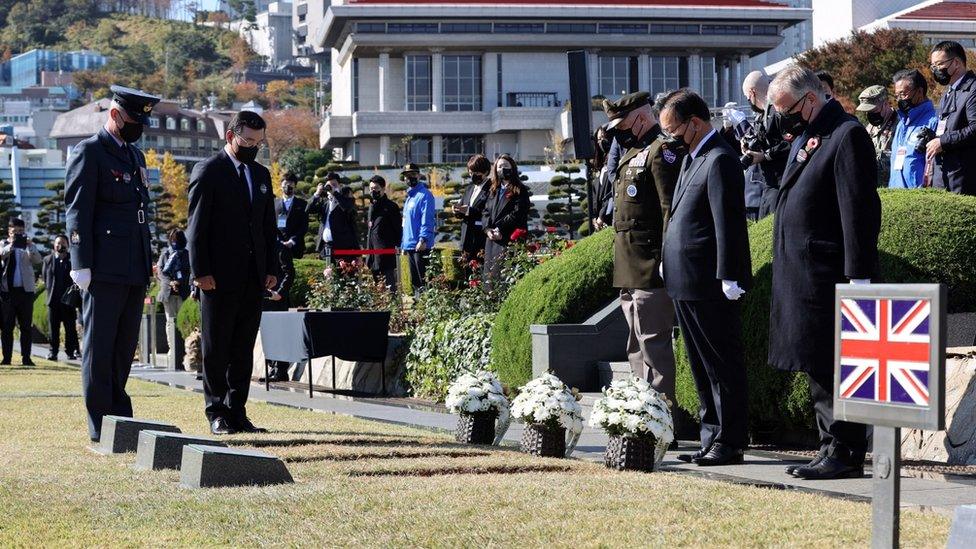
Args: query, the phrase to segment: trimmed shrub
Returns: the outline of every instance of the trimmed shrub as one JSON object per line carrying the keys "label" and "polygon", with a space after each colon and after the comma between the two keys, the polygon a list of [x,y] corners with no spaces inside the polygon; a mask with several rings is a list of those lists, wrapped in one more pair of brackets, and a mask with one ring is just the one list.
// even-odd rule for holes
{"label": "trimmed shrub", "polygon": [[311,289],[311,281],[316,277],[320,277],[325,268],[325,261],[320,259],[308,258],[294,260],[295,276],[295,280],[290,291],[290,301],[292,307],[305,307],[308,303],[309,293]]}
{"label": "trimmed shrub", "polygon": [[50,333],[50,329],[48,309],[46,303],[46,290],[39,289],[36,294],[32,307],[32,322],[34,327],[38,331],[47,339]]}
{"label": "trimmed shrub", "polygon": [[491,364],[504,384],[520,387],[531,378],[532,349],[529,325],[581,322],[611,300],[617,293],[612,287],[612,244],[615,233],[611,230],[605,230],[583,239],[567,251],[535,268],[516,284],[500,309],[493,330]]}
{"label": "trimmed shrub", "polygon": [[192,299],[187,299],[182,304],[177,316],[177,325],[181,334],[188,336],[195,328],[200,328],[201,324],[199,302]]}

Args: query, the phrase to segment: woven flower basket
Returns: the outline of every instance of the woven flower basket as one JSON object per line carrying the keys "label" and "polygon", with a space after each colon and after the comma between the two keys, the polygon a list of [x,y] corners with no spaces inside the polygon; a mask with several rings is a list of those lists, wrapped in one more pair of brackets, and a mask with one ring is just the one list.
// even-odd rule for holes
{"label": "woven flower basket", "polygon": [[640,471],[649,472],[655,470],[655,456],[656,438],[652,435],[641,437],[628,437],[616,435],[611,435],[605,453],[604,462],[606,467],[619,470]]}
{"label": "woven flower basket", "polygon": [[543,425],[531,424],[525,426],[521,440],[521,451],[542,457],[565,457],[566,449],[566,431],[564,427],[550,428]]}
{"label": "woven flower basket", "polygon": [[470,413],[463,413],[459,415],[455,433],[455,437],[458,443],[488,445],[494,443],[495,433],[495,425],[498,414],[497,410],[493,410]]}

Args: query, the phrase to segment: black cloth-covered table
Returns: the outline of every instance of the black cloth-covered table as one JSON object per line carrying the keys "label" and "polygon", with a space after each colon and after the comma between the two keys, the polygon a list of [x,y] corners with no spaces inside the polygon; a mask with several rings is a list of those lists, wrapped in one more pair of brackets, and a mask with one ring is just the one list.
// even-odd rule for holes
{"label": "black cloth-covered table", "polygon": [[[293,363],[328,356],[333,356],[333,384],[335,379],[335,358],[351,361],[379,363],[385,380],[384,365],[387,353],[390,312],[335,311],[300,311],[266,312],[262,316],[260,331],[265,359]],[[311,396],[312,377],[309,363],[309,383]]]}

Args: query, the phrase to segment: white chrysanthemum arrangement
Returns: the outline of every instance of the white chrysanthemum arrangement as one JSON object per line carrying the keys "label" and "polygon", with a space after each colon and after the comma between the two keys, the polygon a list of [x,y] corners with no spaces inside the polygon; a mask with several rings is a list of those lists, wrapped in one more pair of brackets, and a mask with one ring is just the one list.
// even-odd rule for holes
{"label": "white chrysanthemum arrangement", "polygon": [[550,428],[564,427],[567,435],[566,456],[570,455],[578,441],[583,425],[582,409],[580,405],[578,392],[571,390],[555,375],[548,373],[531,381],[522,387],[518,395],[512,402],[512,416],[527,424],[543,425]]}
{"label": "white chrysanthemum arrangement", "polygon": [[510,405],[500,381],[494,373],[482,370],[474,373],[467,372],[458,377],[449,388],[445,403],[449,410],[453,413],[464,415],[480,412],[488,412],[493,410],[498,413],[494,444],[498,444],[508,428],[511,420]]}
{"label": "white chrysanthemum arrangement", "polygon": [[590,426],[601,428],[612,436],[640,437],[653,435],[659,445],[667,446],[674,440],[674,425],[669,403],[666,397],[652,388],[647,381],[636,378],[615,381],[603,391],[603,397],[595,403],[589,422]]}

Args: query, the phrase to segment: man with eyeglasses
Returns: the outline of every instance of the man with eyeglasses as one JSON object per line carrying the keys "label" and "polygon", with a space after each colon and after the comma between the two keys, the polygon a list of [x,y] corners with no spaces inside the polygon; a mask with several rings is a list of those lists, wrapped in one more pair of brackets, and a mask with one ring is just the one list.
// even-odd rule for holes
{"label": "man with eyeglasses", "polygon": [[132,403],[125,389],[137,343],[143,305],[152,268],[152,252],[147,214],[150,198],[145,158],[137,146],[152,109],[161,99],[138,90],[112,85],[113,94],[104,128],[97,134],[79,143],[69,158],[65,180],[66,225],[69,236],[71,263],[70,276],[82,291],[83,313],[82,381],[91,440],[98,443],[101,433],[102,419],[105,415],[132,416]]}
{"label": "man with eyeglasses", "polygon": [[890,175],[886,185],[890,188],[911,189],[930,185],[927,179],[926,146],[928,141],[934,137],[938,122],[937,114],[932,103],[927,97],[927,81],[918,70],[910,69],[897,72],[893,77],[893,81],[897,103],[897,125],[895,129],[891,150]]}
{"label": "man with eyeglasses", "polygon": [[935,81],[946,88],[939,105],[939,119],[934,138],[926,145],[926,159],[930,162],[934,160],[937,166],[935,173],[935,185],[959,194],[976,195],[976,92],[976,74],[966,68],[966,52],[958,42],[944,41],[935,45],[931,52],[931,68]]}
{"label": "man with eyeglasses", "polygon": [[262,299],[266,289],[275,289],[279,264],[276,246],[277,231],[271,176],[267,168],[255,161],[264,144],[266,123],[257,113],[243,110],[232,117],[225,135],[226,145],[220,152],[194,166],[189,185],[188,245],[193,282],[200,290],[203,372],[206,415],[214,435],[265,431],[253,425],[246,413],[246,408],[255,341],[261,319]]}
{"label": "man with eyeglasses", "polygon": [[808,465],[787,468],[787,473],[806,479],[862,477],[866,443],[865,425],[835,420],[833,415],[834,361],[834,292],[837,283],[868,283],[878,272],[878,240],[881,218],[874,147],[865,128],[835,100],[827,99],[815,72],[795,64],[781,71],[770,85],[769,96],[782,121],[784,130],[795,136],[781,184],[775,224],[769,333],[769,365],[780,370],[806,372],[820,435],[820,452]]}

